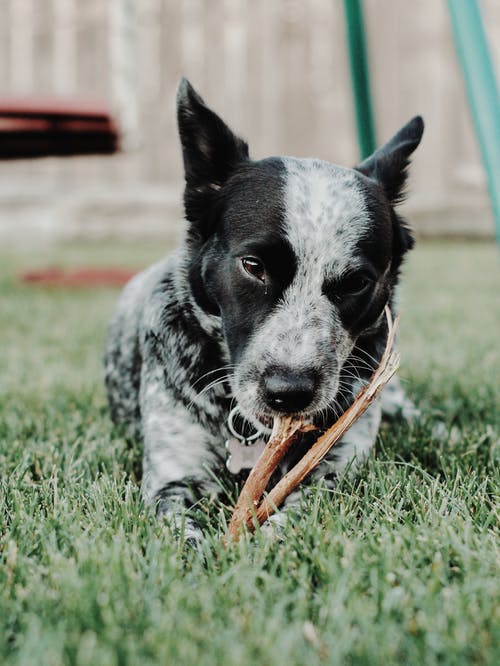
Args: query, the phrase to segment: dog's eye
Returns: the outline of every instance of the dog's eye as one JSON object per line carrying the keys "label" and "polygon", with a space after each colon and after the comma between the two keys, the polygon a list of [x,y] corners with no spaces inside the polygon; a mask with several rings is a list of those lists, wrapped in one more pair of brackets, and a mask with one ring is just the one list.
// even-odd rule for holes
{"label": "dog's eye", "polygon": [[265,269],[263,263],[258,259],[254,257],[242,257],[241,261],[244,269],[248,274],[262,282],[265,282]]}
{"label": "dog's eye", "polygon": [[340,282],[338,286],[338,289],[341,294],[351,296],[355,296],[359,295],[365,291],[371,283],[372,281],[369,276],[363,273],[353,273],[344,277]]}
{"label": "dog's eye", "polygon": [[323,287],[323,292],[328,298],[334,302],[338,302],[347,297],[353,297],[360,296],[366,292],[373,282],[372,277],[366,273],[360,272],[355,273],[353,272],[332,283],[325,283]]}

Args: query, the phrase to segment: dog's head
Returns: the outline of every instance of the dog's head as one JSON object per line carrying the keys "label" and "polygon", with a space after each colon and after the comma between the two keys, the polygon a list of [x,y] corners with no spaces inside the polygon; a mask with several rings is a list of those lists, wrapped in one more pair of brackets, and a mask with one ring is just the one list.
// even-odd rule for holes
{"label": "dog's head", "polygon": [[178,94],[178,119],[185,171],[185,210],[189,226],[190,268],[189,277],[195,300],[205,311],[220,318],[223,334],[234,366],[233,393],[243,413],[254,422],[281,413],[312,417],[335,407],[352,386],[357,371],[377,362],[377,345],[363,345],[363,341],[385,340],[384,307],[391,299],[404,253],[413,246],[412,235],[394,208],[402,199],[410,156],[420,142],[424,123],[419,116],[411,120],[386,144],[353,170],[318,160],[276,157],[255,161],[250,160],[247,147],[203,101],[186,80],[181,81]]}

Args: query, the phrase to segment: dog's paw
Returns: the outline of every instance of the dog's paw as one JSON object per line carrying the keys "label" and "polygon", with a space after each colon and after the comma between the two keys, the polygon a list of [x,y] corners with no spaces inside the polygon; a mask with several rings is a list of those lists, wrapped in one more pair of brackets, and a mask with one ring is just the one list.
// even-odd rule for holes
{"label": "dog's paw", "polygon": [[202,542],[204,537],[203,533],[197,522],[192,518],[181,511],[170,510],[165,511],[160,514],[167,524],[172,537],[181,544],[184,549],[189,550],[197,550]]}
{"label": "dog's paw", "polygon": [[455,425],[451,426],[440,420],[436,422],[432,429],[431,433],[433,438],[434,439],[441,443],[448,443],[452,445],[457,444],[461,439],[462,433],[459,427]]}
{"label": "dog's paw", "polygon": [[286,530],[288,519],[286,513],[283,511],[279,511],[268,518],[260,528],[261,534],[267,539],[274,541],[283,542],[285,539]]}
{"label": "dog's paw", "polygon": [[185,520],[183,533],[180,536],[181,539],[185,548],[189,549],[198,550],[204,538],[203,532],[196,522],[192,519],[186,516]]}
{"label": "dog's paw", "polygon": [[410,424],[418,420],[421,416],[421,412],[415,405],[406,395],[397,376],[391,380],[382,393],[381,404],[383,417],[390,420],[395,419],[401,419]]}

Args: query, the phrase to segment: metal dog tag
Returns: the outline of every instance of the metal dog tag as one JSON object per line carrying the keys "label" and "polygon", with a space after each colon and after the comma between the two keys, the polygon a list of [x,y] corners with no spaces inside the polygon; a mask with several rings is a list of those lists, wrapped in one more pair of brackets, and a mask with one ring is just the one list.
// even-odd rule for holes
{"label": "metal dog tag", "polygon": [[225,446],[228,453],[228,457],[226,461],[226,468],[233,474],[237,474],[242,470],[252,469],[262,453],[266,445],[265,440],[258,439],[248,444],[246,440],[241,440],[234,438],[227,440]]}

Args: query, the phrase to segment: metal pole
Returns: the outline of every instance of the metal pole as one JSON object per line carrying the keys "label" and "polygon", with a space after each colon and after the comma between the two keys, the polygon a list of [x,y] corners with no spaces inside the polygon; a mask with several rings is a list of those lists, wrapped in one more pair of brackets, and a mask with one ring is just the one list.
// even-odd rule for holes
{"label": "metal pole", "polygon": [[476,0],[447,0],[451,17],[455,44],[464,77],[468,101],[470,107],[484,167],[486,172],[496,229],[497,239],[500,244],[500,97],[479,7]]}
{"label": "metal pole", "polygon": [[367,57],[362,4],[362,0],[344,0],[349,55],[358,138],[361,160],[375,151],[376,145],[373,112],[370,89],[369,72]]}

